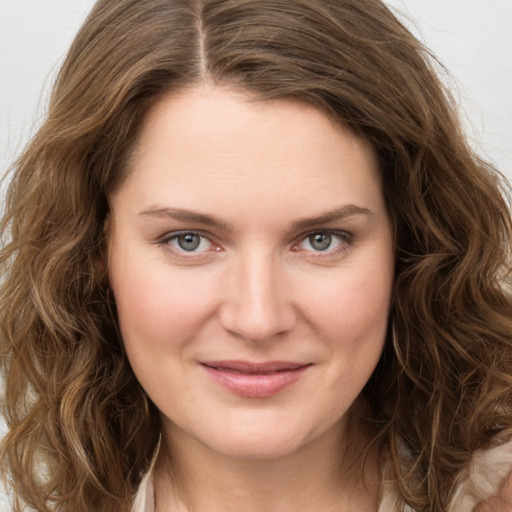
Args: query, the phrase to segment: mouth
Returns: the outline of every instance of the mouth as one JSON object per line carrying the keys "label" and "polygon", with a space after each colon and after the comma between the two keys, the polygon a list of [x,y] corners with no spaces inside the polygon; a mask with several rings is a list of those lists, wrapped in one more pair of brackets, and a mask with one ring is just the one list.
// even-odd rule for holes
{"label": "mouth", "polygon": [[207,361],[199,363],[213,379],[218,384],[235,394],[247,398],[267,398],[275,395],[297,382],[312,364],[281,361],[276,361],[261,363],[255,363],[243,361]]}

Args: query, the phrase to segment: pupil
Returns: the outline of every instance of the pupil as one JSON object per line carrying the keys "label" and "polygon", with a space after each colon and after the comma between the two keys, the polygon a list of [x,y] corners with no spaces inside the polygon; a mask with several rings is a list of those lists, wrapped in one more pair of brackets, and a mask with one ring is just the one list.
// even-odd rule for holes
{"label": "pupil", "polygon": [[329,248],[331,244],[332,238],[330,234],[326,233],[318,233],[310,236],[310,242],[312,247],[317,250],[323,251]]}
{"label": "pupil", "polygon": [[194,250],[198,248],[200,244],[200,236],[193,234],[186,234],[178,237],[178,244],[180,248],[186,251],[190,251]]}

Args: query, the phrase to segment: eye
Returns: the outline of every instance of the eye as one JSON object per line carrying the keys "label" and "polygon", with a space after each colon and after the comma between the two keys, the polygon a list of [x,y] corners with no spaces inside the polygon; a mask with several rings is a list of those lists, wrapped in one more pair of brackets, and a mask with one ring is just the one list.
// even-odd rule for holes
{"label": "eye", "polygon": [[324,252],[329,253],[345,247],[350,244],[349,235],[346,233],[327,231],[317,231],[309,234],[295,246],[295,250],[310,251],[320,253]]}
{"label": "eye", "polygon": [[205,236],[200,233],[194,232],[181,232],[172,234],[166,237],[161,241],[162,245],[166,245],[177,251],[193,253],[204,252],[215,250],[215,245]]}

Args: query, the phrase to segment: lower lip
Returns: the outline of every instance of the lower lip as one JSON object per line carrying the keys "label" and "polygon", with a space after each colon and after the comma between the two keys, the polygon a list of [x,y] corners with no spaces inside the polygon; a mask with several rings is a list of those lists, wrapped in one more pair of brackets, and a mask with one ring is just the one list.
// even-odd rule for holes
{"label": "lower lip", "polygon": [[275,395],[287,388],[300,379],[309,366],[303,366],[296,369],[290,370],[277,371],[269,374],[256,374],[238,373],[221,369],[217,369],[206,365],[202,365],[203,367],[215,381],[232,392],[242,397],[249,398],[267,398]]}

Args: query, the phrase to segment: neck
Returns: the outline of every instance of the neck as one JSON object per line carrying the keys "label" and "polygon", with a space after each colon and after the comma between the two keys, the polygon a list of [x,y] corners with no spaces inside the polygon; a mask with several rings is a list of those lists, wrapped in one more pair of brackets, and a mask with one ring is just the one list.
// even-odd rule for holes
{"label": "neck", "polygon": [[165,436],[155,469],[156,512],[225,512],[229,511],[260,512],[289,511],[298,512],[315,510],[330,511],[350,510],[359,512],[376,511],[378,507],[378,492],[379,468],[375,457],[368,457],[369,461],[363,469],[358,458],[364,447],[364,441],[349,443],[338,426],[292,453],[266,459],[250,459],[227,456],[214,452],[177,429],[172,432],[172,436]]}

